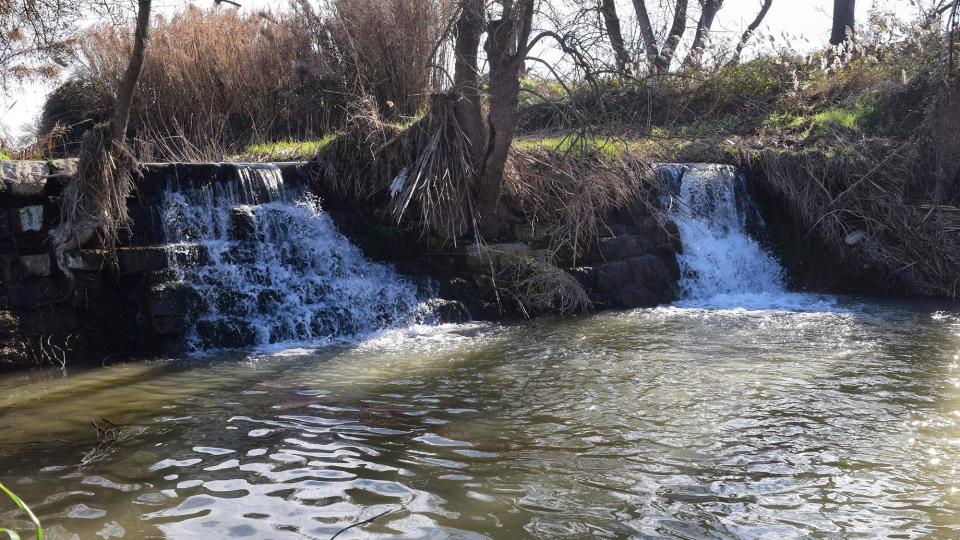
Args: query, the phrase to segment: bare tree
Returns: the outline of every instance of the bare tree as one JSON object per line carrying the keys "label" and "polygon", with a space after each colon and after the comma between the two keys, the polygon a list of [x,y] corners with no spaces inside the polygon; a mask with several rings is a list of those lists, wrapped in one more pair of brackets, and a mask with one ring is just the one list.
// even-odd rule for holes
{"label": "bare tree", "polygon": [[33,76],[52,77],[66,62],[72,47],[77,25],[84,13],[82,3],[64,0],[24,1],[0,0],[0,87],[13,80],[28,78]]}
{"label": "bare tree", "polygon": [[850,36],[852,36],[855,29],[855,0],[834,0],[833,21],[832,31],[830,41],[831,45],[838,45],[847,41]]}
{"label": "bare tree", "polygon": [[692,66],[700,66],[709,43],[710,33],[717,14],[723,6],[723,0],[700,0],[701,6],[701,14],[694,39],[689,53],[683,65]]}
{"label": "bare tree", "polygon": [[599,9],[603,17],[605,30],[614,53],[616,69],[620,73],[629,73],[631,61],[630,55],[626,47],[622,32],[620,19],[617,12],[615,0],[600,0]]}
{"label": "bare tree", "polygon": [[651,72],[658,73],[665,73],[669,70],[673,57],[686,29],[686,23],[688,0],[676,0],[672,23],[662,46],[658,44],[651,20],[650,14],[644,0],[633,0],[638,20],[639,27]]}
{"label": "bare tree", "polygon": [[744,49],[749,42],[753,35],[762,23],[770,9],[774,0],[764,0],[757,17],[748,26],[742,35],[737,45],[733,56],[729,64],[733,65],[739,63],[740,58]]}

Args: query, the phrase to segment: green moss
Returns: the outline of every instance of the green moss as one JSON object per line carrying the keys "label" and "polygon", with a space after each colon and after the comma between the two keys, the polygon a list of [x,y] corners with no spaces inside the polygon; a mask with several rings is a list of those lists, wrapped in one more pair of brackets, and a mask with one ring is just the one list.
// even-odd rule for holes
{"label": "green moss", "polygon": [[272,142],[255,144],[248,147],[243,153],[243,155],[270,156],[294,156],[303,157],[315,155],[327,147],[338,135],[336,134],[331,134],[319,139],[297,141],[295,140],[284,140]]}
{"label": "green moss", "polygon": [[11,157],[6,153],[1,150],[0,151],[0,161],[7,161],[11,160]]}

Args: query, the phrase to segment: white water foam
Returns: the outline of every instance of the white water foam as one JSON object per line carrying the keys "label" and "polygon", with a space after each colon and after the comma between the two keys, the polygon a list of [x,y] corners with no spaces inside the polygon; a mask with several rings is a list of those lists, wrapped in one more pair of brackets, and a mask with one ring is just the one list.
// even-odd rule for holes
{"label": "white water foam", "polygon": [[240,166],[234,181],[170,187],[165,195],[165,231],[172,265],[181,279],[199,293],[196,322],[187,339],[193,351],[219,348],[322,343],[342,341],[411,321],[418,305],[416,286],[399,275],[390,267],[367,260],[359,249],[337,230],[329,215],[304,190],[285,186],[280,170],[274,166]]}
{"label": "white water foam", "polygon": [[677,193],[670,205],[671,214],[679,230],[684,252],[678,257],[682,273],[680,283],[681,300],[675,306],[751,310],[806,311],[832,311],[837,309],[836,300],[829,296],[788,292],[784,269],[774,255],[748,233],[748,224],[753,222],[759,230],[763,224],[758,212],[746,193],[744,178],[734,167],[714,164],[663,165],[661,172],[673,176]]}

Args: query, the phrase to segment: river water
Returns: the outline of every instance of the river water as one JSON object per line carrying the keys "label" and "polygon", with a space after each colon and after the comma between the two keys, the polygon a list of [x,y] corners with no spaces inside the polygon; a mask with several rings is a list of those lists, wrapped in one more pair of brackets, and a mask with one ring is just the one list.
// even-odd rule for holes
{"label": "river water", "polygon": [[[379,515],[373,522],[346,531],[337,538],[848,538],[855,537],[954,538],[960,536],[960,317],[947,306],[819,298],[813,311],[722,309],[667,307],[513,325],[470,324],[385,331],[350,348],[239,353],[122,365],[62,375],[58,370],[0,378],[0,479],[31,503],[52,538],[329,538],[343,528]],[[89,456],[96,439],[90,420],[103,417],[122,428],[119,442]],[[26,527],[12,509],[3,508],[0,522]]]}

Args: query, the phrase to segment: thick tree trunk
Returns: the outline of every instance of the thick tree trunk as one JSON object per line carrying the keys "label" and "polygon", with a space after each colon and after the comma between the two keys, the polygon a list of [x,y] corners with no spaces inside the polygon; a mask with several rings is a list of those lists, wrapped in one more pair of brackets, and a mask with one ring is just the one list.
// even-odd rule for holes
{"label": "thick tree trunk", "polygon": [[521,0],[503,13],[503,19],[489,23],[487,41],[485,47],[490,68],[489,83],[488,144],[479,180],[478,204],[481,220],[481,233],[488,239],[496,238],[500,228],[499,217],[497,212],[504,176],[504,172],[519,118],[518,106],[520,87],[520,74],[524,64],[531,31],[535,0]]}
{"label": "thick tree trunk", "polygon": [[602,15],[604,19],[605,29],[615,56],[615,63],[617,71],[622,74],[630,73],[630,56],[626,48],[622,32],[620,20],[616,10],[616,5],[615,0],[601,0],[600,9]]}
{"label": "thick tree trunk", "polygon": [[471,151],[474,169],[479,170],[482,166],[482,161],[486,146],[486,136],[482,108],[482,101],[478,63],[479,49],[484,23],[484,0],[463,0],[461,7],[461,14],[456,26],[454,86],[454,91],[460,95],[456,107],[456,116],[458,122],[472,143]]}
{"label": "thick tree trunk", "polygon": [[765,18],[771,7],[774,0],[764,0],[764,2],[759,13],[744,32],[737,46],[733,57],[730,62],[731,65],[736,65],[739,61],[744,49],[757,29]]}
{"label": "thick tree trunk", "polygon": [[855,0],[834,0],[833,24],[830,42],[833,45],[838,45],[844,42],[853,34],[855,27]]}
{"label": "thick tree trunk", "polygon": [[115,143],[124,144],[130,116],[133,98],[144,61],[146,45],[149,38],[149,28],[151,13],[151,0],[139,0],[136,27],[132,53],[127,67],[119,86],[112,122],[112,135]]}
{"label": "thick tree trunk", "polygon": [[701,66],[705,51],[708,45],[709,35],[718,12],[722,8],[723,0],[703,0],[701,15],[691,49],[684,64],[690,66]]}

